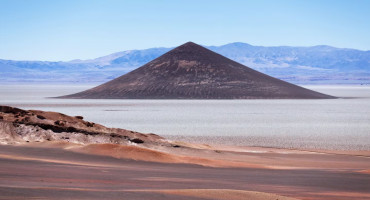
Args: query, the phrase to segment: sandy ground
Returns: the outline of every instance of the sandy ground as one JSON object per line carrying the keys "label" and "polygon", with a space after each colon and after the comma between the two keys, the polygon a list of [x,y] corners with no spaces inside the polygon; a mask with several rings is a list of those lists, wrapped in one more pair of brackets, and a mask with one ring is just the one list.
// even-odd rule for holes
{"label": "sandy ground", "polygon": [[0,145],[0,199],[155,199],[210,199],[231,200],[248,199],[261,200],[274,199],[370,199],[370,161],[369,152],[319,152],[253,147],[237,147],[198,145],[180,143],[178,148],[149,149],[135,146],[129,146],[106,144],[81,145],[57,142],[46,142],[18,145]]}

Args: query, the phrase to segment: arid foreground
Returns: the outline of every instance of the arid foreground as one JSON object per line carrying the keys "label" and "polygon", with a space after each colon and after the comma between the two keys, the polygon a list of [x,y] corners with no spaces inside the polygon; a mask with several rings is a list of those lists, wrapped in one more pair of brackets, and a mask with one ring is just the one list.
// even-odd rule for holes
{"label": "arid foreground", "polygon": [[108,128],[101,125],[85,121],[80,116],[74,117],[52,112],[28,111],[0,105],[0,177],[0,199],[223,199],[227,200],[250,199],[370,199],[370,151],[364,151],[311,151],[248,147],[213,146],[169,141],[154,134],[143,134],[127,130]]}

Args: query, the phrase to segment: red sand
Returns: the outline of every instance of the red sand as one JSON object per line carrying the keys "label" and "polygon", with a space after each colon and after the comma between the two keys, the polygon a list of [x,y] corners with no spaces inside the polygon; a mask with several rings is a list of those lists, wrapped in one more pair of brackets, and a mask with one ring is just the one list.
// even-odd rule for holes
{"label": "red sand", "polygon": [[[65,143],[46,142],[26,145],[0,145],[0,199],[27,199],[31,198],[62,199],[209,199],[291,199],[283,196],[300,199],[370,199],[370,175],[361,171],[370,169],[369,157],[348,155],[314,153],[286,150],[283,154],[281,149],[263,149],[266,153],[237,152],[238,148],[225,149],[215,152],[211,146],[207,149],[195,150],[176,148],[176,151],[182,151],[184,155],[177,155],[167,152],[161,152],[132,146],[110,145],[89,145],[85,146]],[[245,152],[249,148],[242,148]],[[233,165],[239,162],[239,166]],[[204,167],[209,165],[214,167]],[[142,160],[151,160],[147,162]]]}

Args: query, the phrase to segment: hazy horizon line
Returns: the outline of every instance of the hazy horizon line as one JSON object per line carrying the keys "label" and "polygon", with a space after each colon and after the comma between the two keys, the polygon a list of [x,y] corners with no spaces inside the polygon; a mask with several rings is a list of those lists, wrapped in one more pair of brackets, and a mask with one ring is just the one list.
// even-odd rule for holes
{"label": "hazy horizon line", "polygon": [[[66,62],[81,61],[85,61],[92,60],[100,58],[114,54],[129,51],[140,51],[152,49],[159,49],[163,48],[168,49],[175,48],[181,45],[187,43],[185,42],[176,46],[164,47],[166,46],[161,46],[138,49],[129,49],[108,53],[104,55],[96,57],[90,58],[78,58],[66,60],[45,60],[39,59],[41,60],[35,59],[14,59],[0,58],[0,60],[11,61],[16,61],[23,62],[21,61],[28,62]],[[205,45],[197,43],[198,44],[205,47],[218,47],[239,43],[250,45],[256,47],[283,47],[304,48],[308,48],[321,46],[325,46],[334,48],[339,49],[347,49],[361,51],[367,52],[370,51],[370,49],[367,50],[348,47],[341,47],[333,46],[325,44],[321,44],[306,46],[302,45],[273,45],[269,46],[263,45],[255,45],[250,43],[244,42],[232,42],[228,43],[219,45]],[[189,42],[191,41],[186,41]]]}

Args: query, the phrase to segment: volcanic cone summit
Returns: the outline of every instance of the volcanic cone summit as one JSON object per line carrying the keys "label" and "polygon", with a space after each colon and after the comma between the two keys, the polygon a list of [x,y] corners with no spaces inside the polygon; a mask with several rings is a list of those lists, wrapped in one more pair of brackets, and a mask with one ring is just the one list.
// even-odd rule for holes
{"label": "volcanic cone summit", "polygon": [[153,60],[139,68],[108,82],[94,88],[78,93],[62,97],[63,98],[109,99],[310,99],[333,98],[333,97],[300,87],[264,74],[229,59],[192,42],[188,42],[176,48]]}

